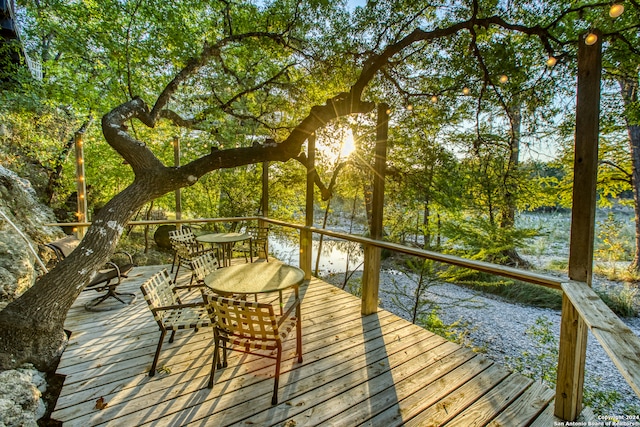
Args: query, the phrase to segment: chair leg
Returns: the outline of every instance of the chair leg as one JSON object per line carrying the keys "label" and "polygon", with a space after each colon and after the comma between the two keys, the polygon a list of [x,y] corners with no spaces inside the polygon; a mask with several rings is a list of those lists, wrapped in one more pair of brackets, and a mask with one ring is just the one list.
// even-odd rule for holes
{"label": "chair leg", "polygon": [[218,366],[219,360],[219,345],[218,341],[215,337],[214,339],[215,343],[214,350],[214,355],[212,363],[211,372],[207,387],[210,389],[213,387],[214,381],[214,377],[217,364]]}
{"label": "chair leg", "polygon": [[271,404],[273,405],[277,405],[278,401],[278,389],[279,381],[280,369],[282,350],[280,343],[278,346],[277,352],[276,365],[276,369],[274,381],[274,386]]}
{"label": "chair leg", "polygon": [[177,267],[174,279],[174,283],[177,283],[177,279],[181,264],[181,260],[178,260],[177,265]]}
{"label": "chair leg", "polygon": [[149,374],[150,377],[153,377],[155,373],[158,359],[166,332],[165,330],[161,330],[161,334],[160,337],[152,364]]}
{"label": "chair leg", "polygon": [[177,330],[172,330],[171,337],[170,335],[169,343],[173,343],[176,331]]}
{"label": "chair leg", "polygon": [[296,308],[296,315],[297,319],[296,324],[296,342],[298,357],[298,363],[303,363],[302,350],[302,336],[301,319],[300,304]]}
{"label": "chair leg", "polygon": [[173,271],[176,261],[177,256],[177,252],[175,252],[174,255],[172,263],[172,266],[170,272],[173,273]]}
{"label": "chair leg", "polygon": [[223,340],[222,350],[223,358],[222,367],[226,368],[228,366],[227,359],[227,342]]}

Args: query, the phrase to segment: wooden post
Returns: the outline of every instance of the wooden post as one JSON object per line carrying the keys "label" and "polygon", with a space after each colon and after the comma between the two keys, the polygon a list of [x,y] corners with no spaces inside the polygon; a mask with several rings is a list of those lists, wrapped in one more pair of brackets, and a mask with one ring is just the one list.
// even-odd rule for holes
{"label": "wooden post", "polygon": [[[270,162],[266,161],[262,163],[262,195],[261,212],[263,217],[269,217],[269,189],[268,185],[269,181],[269,175],[268,170]],[[266,227],[269,225],[264,221],[259,219],[258,224],[259,227]],[[268,254],[269,249],[268,238],[264,255]],[[257,256],[262,256],[261,251],[258,251],[259,255]]]}
{"label": "wooden post", "polygon": [[[176,168],[180,166],[180,158],[181,154],[180,147],[180,142],[179,137],[175,136],[173,141],[174,155],[174,165]],[[179,188],[175,190],[175,212],[176,220],[182,219],[181,212],[181,189]],[[181,228],[181,224],[177,224],[177,229]]]}
{"label": "wooden post", "polygon": [[[384,200],[386,160],[388,131],[389,109],[388,104],[382,103],[378,105],[378,117],[375,152],[372,205],[371,238],[379,241],[382,237],[382,227]],[[381,248],[368,245],[364,245],[364,267],[362,281],[362,296],[361,313],[365,315],[376,313],[378,308],[379,277],[381,262]]]}
{"label": "wooden post", "polygon": [[[314,187],[315,165],[315,133],[308,137],[307,170],[306,189],[305,226],[313,226],[314,204]],[[300,245],[300,266],[305,273],[305,280],[311,279],[312,251],[312,232],[307,230],[301,230],[300,235],[301,240]]]}
{"label": "wooden post", "polygon": [[[591,286],[592,271],[598,156],[601,62],[601,34],[597,32],[598,40],[594,45],[586,45],[583,39],[579,42],[578,57],[578,73],[574,171],[572,216],[569,261],[569,279],[584,282]],[[587,327],[568,298],[563,294],[561,329],[555,404],[555,415],[564,420],[573,421],[580,415],[582,405],[587,338]]]}
{"label": "wooden post", "polygon": [[[83,145],[83,134],[80,132],[76,132],[74,140],[76,159],[76,174],[77,196],[77,210],[76,214],[78,222],[85,222],[88,220],[87,215],[88,208],[87,207],[87,201],[86,186],[84,162]],[[83,238],[86,232],[86,227],[80,226],[75,229],[76,236],[79,240]]]}

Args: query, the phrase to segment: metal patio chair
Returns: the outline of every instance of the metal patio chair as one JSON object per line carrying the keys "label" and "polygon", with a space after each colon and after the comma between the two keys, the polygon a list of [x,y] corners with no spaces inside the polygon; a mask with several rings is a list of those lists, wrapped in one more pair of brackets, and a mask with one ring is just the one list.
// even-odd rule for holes
{"label": "metal patio chair", "polygon": [[[214,354],[208,388],[213,388],[216,367],[227,367],[227,349],[261,356],[276,360],[272,405],[276,405],[278,401],[278,389],[282,351],[282,344],[292,330],[296,328],[296,350],[298,357],[298,362],[302,363],[302,348],[301,319],[295,316],[296,310],[301,300],[296,300],[283,315],[279,316],[274,313],[274,307],[270,304],[202,294],[208,306],[214,327]],[[222,363],[220,359],[220,351],[222,351]]]}
{"label": "metal patio chair", "polygon": [[169,344],[173,342],[177,330],[184,329],[192,329],[196,331],[201,327],[211,326],[211,322],[207,308],[203,302],[183,303],[178,294],[177,290],[166,269],[164,269],[154,275],[140,286],[145,299],[159,327],[161,333],[149,375],[154,376],[156,370],[158,359],[166,333],[171,330]]}
{"label": "metal patio chair", "polygon": [[[85,304],[85,309],[89,311],[104,311],[116,308],[118,306],[100,305],[108,299],[113,298],[123,304],[132,304],[136,299],[136,295],[132,293],[117,292],[117,288],[121,283],[123,278],[127,278],[129,273],[135,266],[132,255],[127,252],[119,251],[114,253],[113,258],[99,270],[94,277],[87,285],[83,291],[92,290],[105,293],[94,298]],[[74,236],[70,235],[56,241],[45,244],[45,246],[53,250],[56,256],[58,262],[66,258],[78,245],[80,241]]]}

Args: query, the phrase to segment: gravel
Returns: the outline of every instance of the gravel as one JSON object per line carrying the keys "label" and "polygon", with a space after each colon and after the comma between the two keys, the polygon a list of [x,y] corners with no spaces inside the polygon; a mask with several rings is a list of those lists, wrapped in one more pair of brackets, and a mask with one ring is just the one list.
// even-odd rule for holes
{"label": "gravel", "polygon": [[[548,319],[554,338],[558,341],[561,315],[559,310],[530,307],[524,305],[511,303],[494,296],[484,294],[451,284],[436,283],[430,286],[426,297],[441,307],[438,316],[447,324],[458,322],[457,330],[464,334],[464,343],[482,352],[489,358],[498,363],[508,366],[513,366],[513,361],[522,357],[524,352],[535,352],[536,340],[526,332],[541,318]],[[596,391],[617,390],[622,398],[612,408],[604,410],[602,415],[640,415],[640,401],[594,337],[589,333],[587,352],[585,386]],[[399,294],[411,295],[415,286],[415,280],[396,270],[383,270],[381,273],[380,306],[406,319],[411,320],[405,308],[413,305],[412,298]],[[640,337],[640,318],[622,319]],[[338,274],[322,279],[338,284],[342,284],[343,274]],[[360,273],[356,272],[353,277],[359,277]]]}

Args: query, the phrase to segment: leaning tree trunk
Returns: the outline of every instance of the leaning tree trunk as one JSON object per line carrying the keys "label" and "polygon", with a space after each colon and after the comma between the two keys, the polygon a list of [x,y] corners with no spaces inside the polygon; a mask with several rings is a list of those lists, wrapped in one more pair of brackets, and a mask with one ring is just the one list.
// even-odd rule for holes
{"label": "leaning tree trunk", "polygon": [[[632,163],[632,187],[634,198],[635,226],[635,251],[634,258],[628,270],[640,273],[640,125],[636,124],[632,124],[627,115],[625,115],[629,137],[629,145]],[[639,87],[637,77],[633,78],[630,77],[626,78],[621,78],[619,81],[621,92],[625,107],[629,108],[633,105],[638,103],[638,91]]]}
{"label": "leaning tree trunk", "polygon": [[149,183],[134,182],[131,186],[115,197],[99,212],[84,238],[73,252],[20,297],[8,305],[0,314],[0,367],[7,368],[19,366],[26,361],[32,362],[37,369],[48,372],[57,361],[66,343],[66,336],[63,325],[67,312],[85,286],[113,253],[124,226],[136,210],[154,196],[148,192]]}

